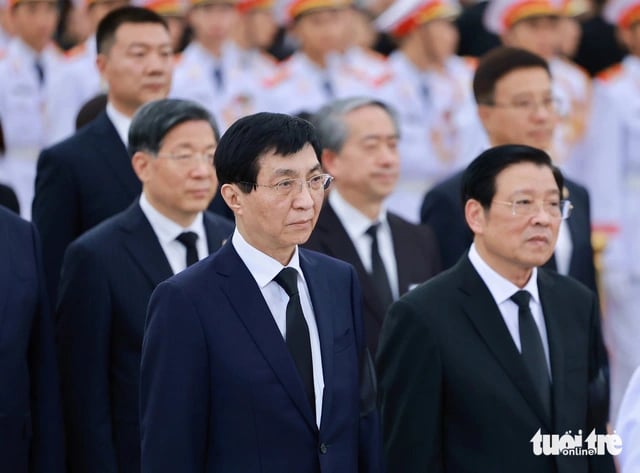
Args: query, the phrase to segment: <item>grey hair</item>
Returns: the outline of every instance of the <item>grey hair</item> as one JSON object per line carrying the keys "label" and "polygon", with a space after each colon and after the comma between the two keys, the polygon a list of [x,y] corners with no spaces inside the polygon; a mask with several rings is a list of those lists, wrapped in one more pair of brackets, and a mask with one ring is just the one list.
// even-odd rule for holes
{"label": "grey hair", "polygon": [[383,102],[370,97],[352,97],[335,100],[325,105],[313,116],[311,120],[316,129],[318,135],[323,148],[335,152],[341,151],[348,137],[348,130],[344,119],[345,115],[356,109],[368,106],[374,106],[379,107],[388,113],[393,123],[396,132],[399,133],[399,127],[397,115],[394,109]]}
{"label": "grey hair", "polygon": [[164,137],[175,127],[185,122],[192,121],[207,121],[212,129],[217,142],[220,138],[217,126],[213,117],[206,109],[192,101],[177,99],[162,99],[147,103],[140,107],[133,117],[128,136],[128,149],[131,157],[140,150],[156,155],[161,148]]}

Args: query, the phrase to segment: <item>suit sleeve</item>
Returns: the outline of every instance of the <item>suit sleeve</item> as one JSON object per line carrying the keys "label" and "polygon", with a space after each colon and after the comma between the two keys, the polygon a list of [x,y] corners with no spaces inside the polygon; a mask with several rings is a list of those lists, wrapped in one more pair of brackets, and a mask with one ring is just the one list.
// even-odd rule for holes
{"label": "suit sleeve", "polygon": [[99,261],[94,252],[78,242],[68,248],[61,275],[60,296],[57,314],[57,330],[59,361],[61,373],[65,423],[68,441],[69,462],[72,471],[117,472],[117,458],[113,439],[109,374],[112,305],[105,265]]}
{"label": "suit sleeve", "polygon": [[157,287],[150,300],[142,352],[140,389],[141,441],[141,473],[161,473],[166,472],[199,473],[205,470],[210,418],[210,371],[208,367],[208,354],[202,325],[192,304],[179,288],[166,281]]}
{"label": "suit sleeve", "polygon": [[32,233],[39,288],[39,302],[36,315],[34,319],[29,347],[29,370],[31,374],[31,410],[34,436],[30,453],[30,471],[37,473],[65,473],[64,456],[64,439],[59,382],[55,352],[53,321],[49,307],[41,265],[40,248],[38,236],[34,228]]}
{"label": "suit sleeve", "polygon": [[444,191],[436,188],[426,194],[421,209],[421,223],[429,226],[434,231],[441,256],[442,269],[446,269],[454,265],[467,250],[471,242],[468,229],[458,200],[453,201]]}
{"label": "suit sleeve", "polygon": [[76,194],[76,186],[71,172],[57,154],[50,150],[43,150],[38,160],[34,199],[32,207],[32,218],[42,237],[43,247],[43,259],[46,282],[50,298],[54,305],[57,300],[57,291],[60,271],[66,247],[80,234],[79,211],[79,200]]}
{"label": "suit sleeve", "polygon": [[418,308],[401,299],[391,306],[383,324],[376,362],[379,384],[379,399],[382,425],[386,472],[421,473],[427,472],[434,473],[443,472],[442,455],[442,367],[437,344],[424,323],[418,317]]}

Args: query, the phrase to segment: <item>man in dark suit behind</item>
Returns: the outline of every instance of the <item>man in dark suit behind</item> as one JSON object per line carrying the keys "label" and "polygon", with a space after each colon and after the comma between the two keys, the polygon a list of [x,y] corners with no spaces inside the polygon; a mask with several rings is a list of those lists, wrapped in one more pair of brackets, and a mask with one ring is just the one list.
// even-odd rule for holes
{"label": "man in dark suit behind", "polygon": [[13,473],[65,473],[64,460],[64,446],[59,386],[54,344],[53,322],[49,308],[42,270],[39,241],[33,225],[23,220],[8,210],[0,207],[0,437],[0,470]]}
{"label": "man in dark suit behind", "polygon": [[[506,145],[486,150],[467,167],[462,178],[465,218],[475,236],[470,251],[452,268],[436,276],[392,305],[382,330],[377,360],[387,472],[499,472],[542,473],[615,472],[611,455],[553,455],[537,452],[542,434],[581,433],[584,440],[591,432],[606,433],[606,420],[599,415],[603,396],[593,396],[592,386],[601,383],[604,351],[600,330],[598,304],[594,293],[576,281],[540,267],[552,255],[561,221],[570,214],[570,203],[561,200],[562,176],[545,152],[528,146]],[[587,449],[587,443],[579,442],[578,447]]]}
{"label": "man in dark suit behind", "polygon": [[[543,58],[521,49],[500,46],[482,58],[475,73],[473,85],[475,98],[478,104],[478,113],[492,145],[511,144],[524,144],[545,150],[549,149],[557,120],[549,67]],[[574,207],[571,219],[561,226],[558,246],[546,266],[575,278],[593,290],[597,290],[591,238],[591,227],[589,197],[586,188],[566,178],[563,198],[570,199]],[[421,222],[434,228],[441,252],[443,267],[448,268],[455,264],[468,248],[472,240],[472,234],[465,223],[460,196],[460,187],[462,171],[431,189],[424,198],[421,211]]]}
{"label": "man in dark suit behind", "polygon": [[140,192],[140,183],[133,171],[127,151],[127,134],[131,118],[139,106],[149,101],[166,97],[170,87],[173,64],[171,41],[165,21],[155,13],[142,8],[126,7],[111,11],[99,24],[96,37],[98,51],[97,65],[103,79],[108,86],[108,107],[95,120],[66,140],[42,151],[38,161],[35,195],[32,212],[33,220],[42,236],[45,273],[50,294],[55,304],[60,270],[65,249],[71,241],[105,219],[127,208]]}
{"label": "man in dark suit behind", "polygon": [[4,184],[0,184],[0,206],[4,206],[15,213],[19,215],[20,211],[19,203],[16,194],[12,188]]}
{"label": "man in dark suit behind", "polygon": [[85,233],[68,247],[62,268],[58,311],[58,346],[62,378],[64,410],[70,472],[103,472],[138,473],[140,469],[140,449],[138,395],[140,357],[147,302],[157,284],[218,249],[233,231],[232,222],[205,211],[218,186],[212,159],[218,139],[217,129],[208,111],[188,101],[165,99],[145,104],[135,115],[129,131],[129,145],[133,167],[142,184],[142,195],[127,209]]}
{"label": "man in dark suit behind", "polygon": [[322,163],[325,170],[335,178],[335,184],[321,211],[316,227],[305,247],[327,254],[352,264],[357,271],[363,291],[364,303],[363,312],[365,332],[368,347],[372,354],[376,352],[379,333],[387,309],[391,302],[437,273],[440,268],[439,255],[435,237],[430,228],[413,224],[385,210],[384,201],[397,184],[400,158],[397,150],[398,128],[394,115],[384,103],[366,97],[355,97],[335,101],[322,108],[313,118],[323,148]]}
{"label": "man in dark suit behind", "polygon": [[231,240],[210,258],[159,285],[150,301],[141,362],[141,425],[142,471],[196,473],[259,472],[350,473],[379,471],[380,457],[373,373],[363,370],[367,361],[361,316],[361,295],[355,271],[347,263],[298,247],[309,238],[317,219],[330,176],[323,174],[319,160],[321,148],[312,126],[303,119],[281,114],[261,113],[237,120],[223,135],[214,157],[224,199],[236,216],[236,229]]}

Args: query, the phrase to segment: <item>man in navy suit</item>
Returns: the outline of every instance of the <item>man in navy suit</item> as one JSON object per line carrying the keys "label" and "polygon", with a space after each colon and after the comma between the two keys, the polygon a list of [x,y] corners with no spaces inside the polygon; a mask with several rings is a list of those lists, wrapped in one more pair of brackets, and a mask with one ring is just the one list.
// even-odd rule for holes
{"label": "man in navy suit", "polygon": [[64,473],[64,448],[59,386],[54,344],[53,323],[49,309],[42,271],[39,240],[33,225],[23,220],[8,210],[0,206],[0,298],[0,470],[15,473]]}
{"label": "man in navy suit", "polygon": [[431,229],[422,225],[416,225],[387,210],[384,202],[396,186],[399,174],[400,157],[397,149],[398,128],[395,116],[385,103],[367,97],[354,97],[332,101],[321,109],[313,118],[323,148],[322,167],[336,179],[328,199],[324,203],[316,226],[305,247],[343,260],[353,265],[359,276],[364,298],[363,313],[366,341],[371,354],[376,352],[379,333],[387,309],[394,300],[439,272],[440,260],[435,235]]}
{"label": "man in navy suit", "polygon": [[379,471],[380,455],[373,375],[367,361],[361,316],[361,294],[355,269],[341,261],[298,247],[307,240],[315,224],[331,177],[323,173],[319,162],[321,148],[312,126],[302,119],[281,114],[261,113],[237,120],[225,133],[215,153],[216,168],[224,200],[234,212],[237,227],[230,242],[210,258],[159,285],[150,301],[141,363],[141,418],[142,472],[175,472],[350,473]]}
{"label": "man in navy suit", "polygon": [[[523,144],[545,150],[550,148],[557,119],[549,66],[544,59],[532,53],[518,48],[500,47],[490,52],[480,61],[474,77],[474,93],[478,106],[478,113],[492,145],[513,144]],[[562,197],[570,200],[574,206],[571,219],[561,225],[557,248],[546,266],[573,277],[594,291],[597,290],[592,244],[589,196],[586,188],[566,178]],[[441,251],[443,267],[452,267],[468,249],[472,240],[472,234],[465,222],[460,194],[462,171],[429,190],[424,199],[421,211],[421,221],[434,229]]]}
{"label": "man in navy suit", "polygon": [[96,38],[98,51],[97,65],[103,79],[108,86],[108,102],[106,110],[88,125],[69,138],[43,151],[39,157],[35,193],[32,212],[33,220],[42,236],[44,265],[48,288],[54,303],[64,251],[71,241],[105,219],[125,209],[140,193],[140,183],[133,171],[127,149],[127,132],[134,112],[143,104],[149,101],[166,97],[170,87],[173,64],[171,41],[166,23],[159,15],[143,8],[125,7],[113,11],[104,17],[98,27]]}
{"label": "man in navy suit", "polygon": [[228,220],[205,211],[217,188],[213,157],[218,138],[218,131],[209,113],[197,104],[180,100],[165,99],[145,104],[135,115],[129,131],[129,144],[133,167],[142,184],[142,195],[127,209],[85,233],[70,245],[66,253],[62,269],[58,310],[58,345],[70,472],[105,472],[136,473],[140,471],[140,449],[138,395],[140,357],[147,304],[153,290],[160,282],[218,249],[233,232],[233,225]]}

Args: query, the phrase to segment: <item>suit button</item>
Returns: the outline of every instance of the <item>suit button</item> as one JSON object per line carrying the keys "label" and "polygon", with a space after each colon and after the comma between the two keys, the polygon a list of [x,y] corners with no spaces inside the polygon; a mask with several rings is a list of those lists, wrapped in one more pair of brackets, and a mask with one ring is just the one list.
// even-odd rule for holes
{"label": "suit button", "polygon": [[321,454],[326,454],[328,449],[326,445],[323,443],[321,443],[319,449]]}

